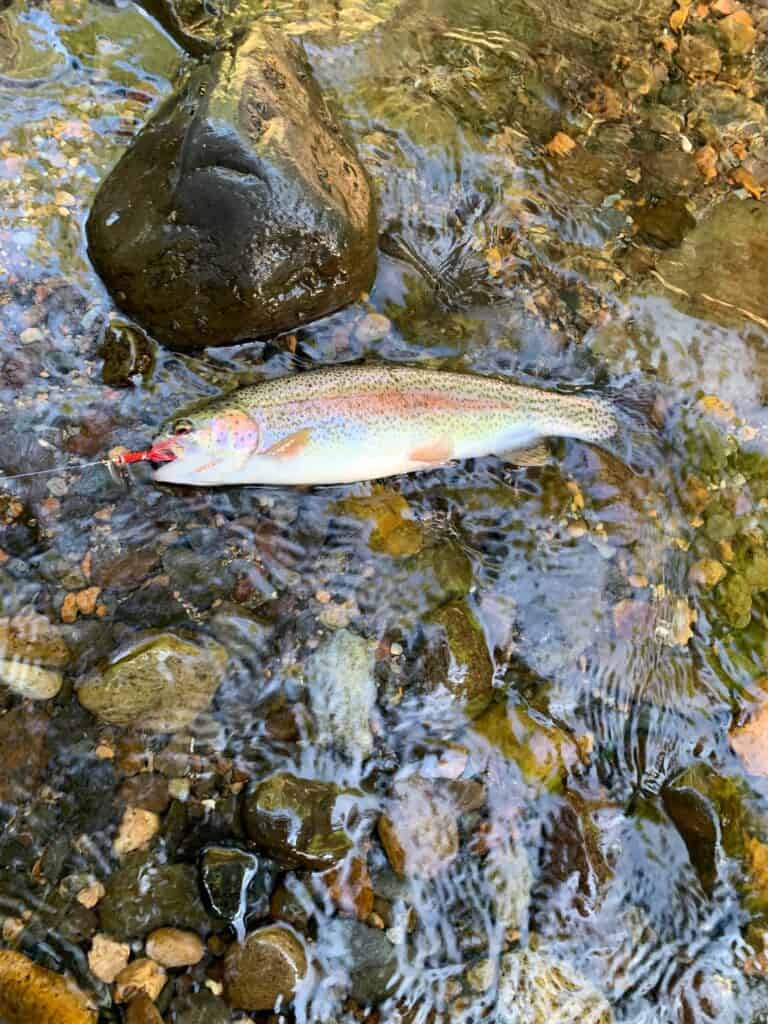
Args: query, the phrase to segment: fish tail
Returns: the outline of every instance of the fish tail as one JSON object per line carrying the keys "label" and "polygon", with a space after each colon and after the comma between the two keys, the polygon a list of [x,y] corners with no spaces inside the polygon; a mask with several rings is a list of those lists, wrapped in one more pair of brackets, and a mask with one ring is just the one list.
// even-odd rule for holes
{"label": "fish tail", "polygon": [[617,430],[610,447],[615,449],[624,462],[640,473],[651,472],[663,457],[664,441],[664,411],[662,397],[658,389],[648,382],[639,382],[635,379],[628,380],[603,389],[600,397],[609,404],[616,418]]}

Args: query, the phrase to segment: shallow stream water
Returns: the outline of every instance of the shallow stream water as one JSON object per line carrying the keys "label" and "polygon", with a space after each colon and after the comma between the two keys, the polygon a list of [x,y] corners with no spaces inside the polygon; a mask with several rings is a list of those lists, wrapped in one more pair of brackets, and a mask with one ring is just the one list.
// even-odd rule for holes
{"label": "shallow stream water", "polygon": [[[152,344],[124,382],[104,374],[104,329],[121,318],[87,260],[82,227],[97,185],[190,61],[137,5],[79,0],[14,1],[0,15],[0,617],[42,614],[68,645],[63,686],[52,699],[29,701],[11,685],[0,691],[0,913],[3,941],[93,993],[102,1021],[123,1020],[110,985],[93,977],[87,960],[94,934],[109,931],[99,905],[71,909],[80,879],[109,885],[122,860],[114,839],[144,780],[156,798],[157,829],[143,852],[157,863],[195,866],[210,843],[245,847],[237,799],[275,771],[362,788],[371,807],[422,836],[414,863],[398,877],[377,833],[362,830],[354,854],[365,861],[375,901],[357,923],[309,872],[265,873],[304,909],[283,917],[304,934],[311,964],[293,1005],[273,1015],[229,1007],[222,997],[221,952],[239,928],[218,926],[199,965],[171,972],[156,1006],[166,1021],[475,1021],[749,1022],[768,1021],[768,711],[768,607],[768,445],[765,399],[768,382],[768,120],[763,5],[567,0],[348,0],[251,4],[253,16],[301,38],[319,81],[354,140],[378,194],[379,270],[369,297],[285,337],[185,356]],[[115,445],[143,448],[170,410],[240,383],[362,358],[601,388],[624,408],[622,441],[610,452],[558,442],[549,466],[517,471],[492,458],[378,484],[316,490],[159,488],[143,466],[121,481],[93,462]],[[80,683],[126,645],[157,631],[224,644],[231,661],[213,699],[186,727],[172,732],[106,724],[77,701]],[[336,634],[366,639],[376,688],[370,751],[330,721],[313,687],[313,655]],[[743,46],[723,24],[731,8],[744,11],[756,37]],[[241,908],[247,930],[281,915],[255,898]],[[345,700],[345,644],[327,683],[330,704]],[[212,1001],[201,1017],[188,1015],[186,999],[203,991]],[[150,884],[134,898],[133,916],[158,898]],[[143,955],[141,925],[130,931],[133,956]],[[12,474],[62,467],[54,474],[11,481]],[[680,8],[688,20],[675,32],[668,19]],[[201,32],[217,16],[200,7]]]}

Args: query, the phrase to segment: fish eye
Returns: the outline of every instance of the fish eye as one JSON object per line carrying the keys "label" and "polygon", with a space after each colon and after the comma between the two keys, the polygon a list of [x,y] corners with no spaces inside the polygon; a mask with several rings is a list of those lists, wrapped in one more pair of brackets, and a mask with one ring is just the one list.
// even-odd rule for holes
{"label": "fish eye", "polygon": [[176,435],[183,435],[192,432],[193,428],[192,422],[188,419],[181,419],[176,421],[172,425],[172,432]]}

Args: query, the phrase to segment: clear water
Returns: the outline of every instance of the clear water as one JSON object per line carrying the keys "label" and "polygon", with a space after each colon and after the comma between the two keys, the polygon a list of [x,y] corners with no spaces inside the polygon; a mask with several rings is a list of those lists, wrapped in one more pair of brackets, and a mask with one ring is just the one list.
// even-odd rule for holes
{"label": "clear water", "polygon": [[[768,989],[749,963],[761,946],[768,892],[747,851],[768,841],[768,788],[729,747],[728,728],[765,699],[759,682],[768,656],[765,597],[753,586],[748,624],[737,624],[721,596],[691,582],[688,571],[701,558],[719,559],[734,579],[764,542],[768,469],[765,440],[766,325],[755,297],[768,280],[768,264],[723,265],[719,302],[684,267],[708,264],[707,248],[661,247],[633,229],[632,211],[683,194],[700,220],[724,200],[760,205],[721,176],[710,186],[690,162],[703,140],[682,123],[699,96],[660,44],[670,10],[664,3],[472,0],[286,2],[258,5],[257,16],[302,37],[317,76],[347,123],[378,191],[381,229],[379,271],[370,298],[284,339],[183,356],[158,348],[153,371],[129,389],[103,385],[98,340],[114,308],[86,259],[82,224],[98,184],[189,59],[132,3],[16,2],[0,14],[0,464],[5,474],[62,466],[54,476],[0,484],[0,614],[11,615],[31,605],[57,622],[65,593],[88,585],[81,566],[88,552],[110,552],[100,615],[82,615],[64,630],[76,657],[67,676],[73,682],[141,630],[163,628],[218,637],[230,647],[232,667],[211,708],[180,737],[147,737],[106,729],[79,707],[69,681],[54,701],[31,710],[49,748],[45,772],[17,773],[0,806],[0,915],[27,920],[21,949],[88,987],[87,943],[54,912],[61,878],[80,872],[109,879],[124,770],[94,754],[101,740],[178,759],[167,773],[191,780],[188,836],[177,859],[196,860],[196,828],[225,789],[223,762],[256,780],[276,769],[363,785],[383,806],[396,780],[427,771],[431,753],[457,742],[467,754],[463,776],[486,787],[480,808],[451,811],[459,822],[459,855],[436,878],[405,880],[393,902],[393,926],[411,934],[398,944],[395,989],[379,1020],[537,1020],[528,997],[500,1000],[495,967],[521,945],[567,964],[601,991],[620,1023],[768,1020]],[[240,489],[206,492],[155,488],[142,467],[125,487],[99,467],[71,469],[119,444],[142,448],[169,409],[244,381],[362,357],[576,384],[598,382],[655,398],[654,430],[627,415],[627,445],[613,456],[562,443],[551,466],[519,474],[490,459],[387,483],[419,537],[405,553],[377,541],[367,486],[307,491]],[[276,739],[265,724],[276,707],[310,707],[301,670],[318,637],[340,623],[375,642],[379,688],[375,753],[363,763],[321,746],[309,725],[299,740]],[[424,691],[424,632],[438,608],[459,595],[479,621],[493,664],[495,721],[526,721],[516,745],[470,722],[445,694]],[[326,899],[309,882],[315,971],[294,1010],[300,1021],[352,1020]],[[760,55],[726,65],[720,78],[760,105],[766,72]],[[371,311],[386,315],[390,329],[372,342],[358,325]],[[551,157],[544,148],[559,130],[578,141],[571,155]],[[66,847],[50,877],[32,869],[58,839]],[[490,960],[490,984],[480,993],[466,982],[467,969]],[[747,135],[742,116],[727,131],[759,154],[761,125]],[[707,394],[731,404],[734,417],[724,423],[698,401]],[[615,89],[618,107],[609,118],[593,98],[603,82]],[[374,880],[387,872],[376,838],[366,850]],[[98,990],[104,1020],[119,1020],[105,990]],[[22,702],[9,692],[0,698],[7,715]],[[211,958],[189,975],[203,987]],[[20,756],[8,736],[7,765]],[[527,913],[509,909],[529,897]]]}

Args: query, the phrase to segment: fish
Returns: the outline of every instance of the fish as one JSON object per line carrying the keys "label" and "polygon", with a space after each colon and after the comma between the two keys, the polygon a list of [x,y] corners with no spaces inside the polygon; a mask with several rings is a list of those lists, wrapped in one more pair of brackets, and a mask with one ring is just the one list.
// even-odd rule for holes
{"label": "fish", "polygon": [[256,484],[275,485],[331,485],[373,480],[443,466],[455,460],[494,455],[520,466],[542,465],[549,460],[546,437],[567,437],[598,444],[608,441],[619,429],[613,403],[599,396],[551,391],[488,376],[387,365],[342,365],[283,376],[231,392],[171,422],[146,452],[127,453],[123,461],[151,460],[156,482],[207,487]]}

